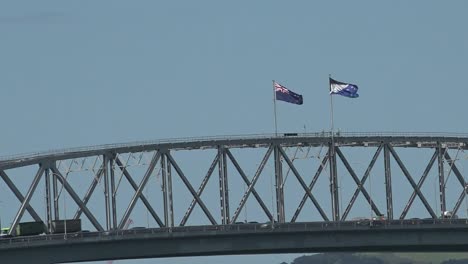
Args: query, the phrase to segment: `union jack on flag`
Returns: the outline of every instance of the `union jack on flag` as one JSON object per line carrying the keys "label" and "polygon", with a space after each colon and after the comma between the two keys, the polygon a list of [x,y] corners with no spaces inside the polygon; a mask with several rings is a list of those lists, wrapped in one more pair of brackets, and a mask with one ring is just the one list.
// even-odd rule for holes
{"label": "union jack on flag", "polygon": [[276,82],[274,82],[275,93],[276,95],[276,100],[279,100],[295,104],[302,105],[303,103],[303,99],[302,95],[296,93],[290,90]]}

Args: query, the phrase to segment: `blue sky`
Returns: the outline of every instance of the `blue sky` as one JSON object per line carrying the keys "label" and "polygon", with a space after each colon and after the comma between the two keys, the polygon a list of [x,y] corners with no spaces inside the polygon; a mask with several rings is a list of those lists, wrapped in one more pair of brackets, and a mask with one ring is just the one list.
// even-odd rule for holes
{"label": "blue sky", "polygon": [[[328,74],[338,80],[359,85],[361,97],[357,99],[335,97],[335,127],[345,131],[467,132],[468,126],[464,121],[468,51],[468,36],[465,19],[468,2],[460,0],[448,1],[275,1],[15,1],[3,0],[0,4],[0,78],[2,130],[0,140],[0,155],[5,155],[58,148],[140,140],[180,137],[273,133],[272,79],[304,96],[304,105],[299,106],[278,102],[278,126],[280,131],[320,131],[329,129]],[[293,256],[279,256],[232,257],[232,262],[275,263],[292,260]],[[194,263],[192,259],[123,261],[117,263]],[[224,258],[205,258],[200,263],[226,263]]]}

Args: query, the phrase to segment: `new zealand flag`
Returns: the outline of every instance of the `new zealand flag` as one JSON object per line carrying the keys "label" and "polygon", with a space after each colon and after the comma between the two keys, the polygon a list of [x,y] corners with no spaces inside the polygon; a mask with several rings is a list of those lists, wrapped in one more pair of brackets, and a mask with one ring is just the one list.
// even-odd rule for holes
{"label": "new zealand flag", "polygon": [[295,104],[302,105],[303,103],[303,99],[302,95],[293,92],[285,87],[281,85],[276,82],[274,82],[274,86],[276,95],[276,100],[279,100]]}

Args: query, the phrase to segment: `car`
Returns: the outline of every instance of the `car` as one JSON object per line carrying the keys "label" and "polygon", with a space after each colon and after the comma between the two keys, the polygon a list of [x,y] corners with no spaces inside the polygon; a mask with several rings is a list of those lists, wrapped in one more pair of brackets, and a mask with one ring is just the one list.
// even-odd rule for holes
{"label": "car", "polygon": [[372,220],[366,217],[356,217],[350,220],[353,221],[356,225],[363,226],[369,226],[371,221],[369,220]]}
{"label": "car", "polygon": [[250,221],[247,223],[252,224],[257,224],[260,222],[254,221]]}
{"label": "car", "polygon": [[235,224],[244,224],[244,222],[235,222]]}
{"label": "car", "polygon": [[146,227],[136,226],[138,227],[133,227],[129,229],[131,230],[141,230],[146,229]]}
{"label": "car", "polygon": [[410,224],[416,225],[421,223],[421,219],[419,218],[410,218],[409,221]]}
{"label": "car", "polygon": [[263,223],[260,225],[260,228],[274,228],[274,226],[275,226],[277,222],[275,221],[273,221],[273,223],[270,221]]}

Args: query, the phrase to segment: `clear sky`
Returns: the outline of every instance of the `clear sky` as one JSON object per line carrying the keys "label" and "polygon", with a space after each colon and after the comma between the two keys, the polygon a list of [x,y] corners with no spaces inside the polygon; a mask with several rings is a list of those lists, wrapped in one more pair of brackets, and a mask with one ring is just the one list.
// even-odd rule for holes
{"label": "clear sky", "polygon": [[[273,133],[272,79],[304,96],[304,106],[278,103],[278,126],[280,131],[320,131],[329,129],[328,74],[338,80],[359,85],[360,99],[335,98],[335,127],[345,131],[468,132],[468,125],[462,115],[466,110],[466,84],[468,53],[468,35],[466,17],[468,2],[463,0],[443,1],[416,0],[376,1],[243,1],[110,1],[45,1],[1,0],[0,5],[0,68],[1,114],[0,155],[4,155],[68,147],[164,138],[219,135]],[[121,261],[116,263],[227,263],[276,263],[293,260],[293,255],[272,256],[216,257],[204,259],[182,259],[135,261]]]}

